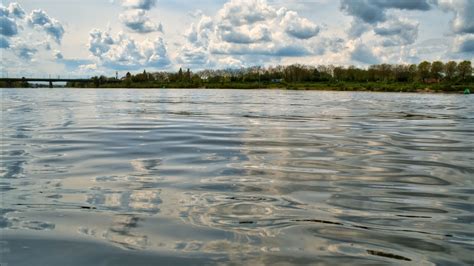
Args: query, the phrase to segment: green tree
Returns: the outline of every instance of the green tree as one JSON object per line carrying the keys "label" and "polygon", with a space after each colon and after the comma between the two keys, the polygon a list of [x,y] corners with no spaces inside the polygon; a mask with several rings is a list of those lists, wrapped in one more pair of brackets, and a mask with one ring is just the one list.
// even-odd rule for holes
{"label": "green tree", "polygon": [[471,62],[466,60],[467,61],[460,62],[457,68],[458,74],[460,79],[463,81],[469,80],[472,76],[472,70]]}
{"label": "green tree", "polygon": [[191,81],[191,72],[189,68],[188,68],[186,72],[186,73],[185,77],[187,82]]}
{"label": "green tree", "polygon": [[416,64],[412,64],[408,67],[409,77],[409,81],[414,82],[416,80],[417,72],[418,68],[417,70],[417,66]]}
{"label": "green tree", "polygon": [[439,61],[436,61],[431,64],[431,77],[439,80],[440,79],[441,79],[444,73],[444,66],[443,62]]}
{"label": "green tree", "polygon": [[426,61],[422,61],[418,66],[418,75],[421,81],[424,82],[429,78],[431,70],[431,63]]}
{"label": "green tree", "polygon": [[178,81],[183,81],[183,72],[181,67],[178,72]]}
{"label": "green tree", "polygon": [[450,81],[456,78],[457,74],[457,63],[454,61],[449,61],[449,62],[445,64],[445,76],[446,80]]}

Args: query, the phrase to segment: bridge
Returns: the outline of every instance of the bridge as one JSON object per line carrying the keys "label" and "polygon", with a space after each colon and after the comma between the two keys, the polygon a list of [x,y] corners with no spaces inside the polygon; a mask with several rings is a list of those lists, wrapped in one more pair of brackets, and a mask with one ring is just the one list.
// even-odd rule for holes
{"label": "bridge", "polygon": [[0,82],[5,82],[7,85],[16,82],[45,82],[49,83],[49,87],[53,89],[53,82],[72,82],[87,83],[95,81],[92,79],[84,79],[64,78],[28,78],[22,77],[24,78],[0,78]]}

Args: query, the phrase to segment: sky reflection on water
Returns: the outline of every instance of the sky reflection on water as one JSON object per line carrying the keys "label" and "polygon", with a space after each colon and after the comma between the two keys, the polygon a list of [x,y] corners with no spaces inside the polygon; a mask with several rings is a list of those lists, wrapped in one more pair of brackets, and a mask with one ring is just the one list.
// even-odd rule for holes
{"label": "sky reflection on water", "polygon": [[[469,96],[408,94],[223,90],[4,90],[2,94],[2,164],[0,169],[2,198],[0,225],[2,237],[0,259],[12,265],[30,265],[35,252],[62,252],[61,242],[76,248],[76,254],[65,253],[73,263],[145,264],[157,259],[174,264],[217,264],[221,263],[270,264],[275,263],[370,264],[411,263],[419,265],[440,264],[472,264],[474,207],[472,203],[474,167],[474,109]],[[64,260],[58,256],[41,259],[47,265],[60,265]],[[105,259],[100,254],[113,254],[113,258]]]}

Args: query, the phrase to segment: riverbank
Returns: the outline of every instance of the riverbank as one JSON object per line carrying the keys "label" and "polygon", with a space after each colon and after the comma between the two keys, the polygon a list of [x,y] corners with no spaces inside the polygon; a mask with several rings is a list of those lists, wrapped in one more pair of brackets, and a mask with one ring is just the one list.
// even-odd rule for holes
{"label": "riverbank", "polygon": [[[177,89],[181,88],[190,89],[247,89],[251,90],[260,89],[301,90],[338,91],[361,91],[384,92],[398,92],[421,93],[462,93],[467,89],[474,92],[474,84],[470,83],[448,83],[448,82],[428,84],[422,83],[403,83],[395,82],[391,83],[379,82],[324,82],[290,83],[250,82],[246,83],[238,82],[219,82],[207,83],[201,82],[197,83],[179,82],[166,83],[158,82],[136,82],[117,81],[113,82],[106,82],[101,84],[87,83],[69,83],[63,86],[58,87],[81,88],[101,88],[105,89],[112,88],[156,89]],[[12,84],[16,88],[34,88],[38,85],[21,83],[23,84]],[[0,88],[7,88],[6,84],[0,84]]]}
{"label": "riverbank", "polygon": [[[135,88],[139,89],[158,88],[187,88],[210,89],[270,89],[293,90],[310,90],[333,91],[363,91],[386,92],[402,92],[441,93],[462,93],[467,88],[474,92],[474,84],[437,83],[435,84],[411,83],[389,83],[371,82],[367,83],[347,82],[329,82],[307,83],[237,83],[233,82],[225,83],[158,83],[152,82],[130,83],[121,82],[123,83],[114,83],[100,84],[97,88]],[[76,84],[80,86],[69,86],[79,88],[96,88],[96,87],[85,84]]]}

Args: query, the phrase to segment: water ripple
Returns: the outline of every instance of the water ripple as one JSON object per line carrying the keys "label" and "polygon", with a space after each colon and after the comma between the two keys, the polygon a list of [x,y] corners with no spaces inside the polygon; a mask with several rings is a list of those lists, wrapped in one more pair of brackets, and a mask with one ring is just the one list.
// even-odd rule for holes
{"label": "water ripple", "polygon": [[469,97],[461,95],[440,95],[287,91],[195,90],[6,90],[2,92],[2,136],[0,233],[5,236],[0,243],[1,260],[31,266],[34,262],[28,250],[62,251],[57,244],[58,239],[76,247],[90,246],[89,254],[107,249],[118,257],[133,258],[133,264],[148,264],[150,256],[170,259],[172,265],[191,261],[196,264],[255,264],[390,265],[399,264],[428,265],[474,265],[474,203],[474,110]]}

